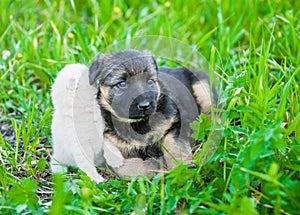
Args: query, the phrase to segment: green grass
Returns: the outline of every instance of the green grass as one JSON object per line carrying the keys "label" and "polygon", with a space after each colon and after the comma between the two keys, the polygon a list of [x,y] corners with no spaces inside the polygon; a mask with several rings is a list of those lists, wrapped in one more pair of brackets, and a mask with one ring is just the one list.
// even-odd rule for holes
{"label": "green grass", "polygon": [[[1,0],[0,5],[0,51],[8,50],[12,53],[7,60],[0,58],[0,165],[0,214],[28,213],[37,214],[96,214],[100,213],[117,214],[123,213],[150,214],[298,214],[300,210],[300,92],[299,88],[300,76],[300,1],[217,0],[185,1],[170,2],[170,7],[162,1],[140,1],[136,0],[124,1],[60,1],[17,1]],[[165,174],[158,174],[152,178],[140,177],[118,180],[113,178],[106,183],[94,184],[82,172],[74,170],[74,175],[50,177],[48,163],[51,150],[51,134],[50,130],[52,107],[50,96],[50,88],[58,71],[69,63],[80,63],[89,64],[96,53],[121,40],[148,35],[158,35],[176,39],[197,49],[215,70],[225,107],[223,127],[224,131],[221,143],[209,161],[195,170],[180,166]],[[197,138],[206,141],[205,134],[193,135]],[[204,123],[204,132],[209,128],[209,123]]]}

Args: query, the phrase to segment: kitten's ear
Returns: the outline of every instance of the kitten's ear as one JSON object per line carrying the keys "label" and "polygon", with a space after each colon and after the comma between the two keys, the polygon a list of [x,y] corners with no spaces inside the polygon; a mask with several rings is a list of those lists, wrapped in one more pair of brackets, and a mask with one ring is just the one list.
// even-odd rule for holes
{"label": "kitten's ear", "polygon": [[108,55],[101,53],[99,53],[94,60],[93,62],[92,60],[91,66],[89,68],[89,81],[90,85],[93,85],[103,70],[104,66],[104,63],[108,57]]}

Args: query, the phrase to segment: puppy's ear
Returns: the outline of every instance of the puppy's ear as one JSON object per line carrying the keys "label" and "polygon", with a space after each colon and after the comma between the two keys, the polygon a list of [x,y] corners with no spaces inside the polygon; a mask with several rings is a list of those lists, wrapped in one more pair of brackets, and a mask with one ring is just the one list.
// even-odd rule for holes
{"label": "puppy's ear", "polygon": [[94,61],[92,61],[91,66],[89,68],[89,81],[90,85],[94,84],[96,80],[99,76],[103,70],[104,64],[107,58],[107,55],[103,54],[104,53],[99,53],[96,57]]}
{"label": "puppy's ear", "polygon": [[158,69],[158,67],[155,59],[152,53],[153,52],[151,52],[148,50],[142,50],[143,54],[148,57],[152,59],[154,67],[156,68],[157,71]]}
{"label": "puppy's ear", "polygon": [[154,55],[148,50],[145,49],[141,51],[145,56],[147,56],[151,57]]}

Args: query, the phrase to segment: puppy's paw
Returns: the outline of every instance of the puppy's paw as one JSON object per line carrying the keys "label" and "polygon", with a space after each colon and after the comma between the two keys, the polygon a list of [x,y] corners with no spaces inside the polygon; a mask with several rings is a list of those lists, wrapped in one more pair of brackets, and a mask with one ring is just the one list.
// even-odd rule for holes
{"label": "puppy's paw", "polygon": [[164,148],[165,150],[163,151],[166,164],[168,168],[174,168],[178,165],[178,161],[182,161],[185,164],[191,163],[192,159],[193,159],[191,150],[190,143],[183,140],[178,139],[174,138],[174,134],[171,133],[167,134],[163,141]]}
{"label": "puppy's paw", "polygon": [[153,173],[161,169],[161,166],[159,161],[151,158],[149,159],[148,159],[144,161],[143,162],[143,169],[145,172],[144,174],[148,175],[149,174]]}
{"label": "puppy's paw", "polygon": [[121,166],[117,168],[113,168],[116,173],[121,177],[128,176],[136,176],[140,174],[143,174],[144,171],[143,166],[143,160],[139,158],[131,158],[127,159],[124,159],[124,164]]}
{"label": "puppy's paw", "polygon": [[157,171],[161,169],[161,167],[160,162],[154,159],[151,159],[143,160],[139,158],[131,158],[127,159],[124,159],[124,165],[118,168],[114,168],[115,172],[121,177],[128,176],[130,177],[140,175],[148,175]]}

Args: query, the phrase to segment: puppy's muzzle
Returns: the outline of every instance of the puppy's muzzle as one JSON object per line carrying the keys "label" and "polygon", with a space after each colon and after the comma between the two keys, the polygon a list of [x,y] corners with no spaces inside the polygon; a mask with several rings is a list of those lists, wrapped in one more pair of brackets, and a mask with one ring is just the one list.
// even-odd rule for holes
{"label": "puppy's muzzle", "polygon": [[144,118],[149,116],[155,112],[156,108],[156,106],[155,97],[148,95],[138,96],[132,103],[129,112],[129,118]]}

